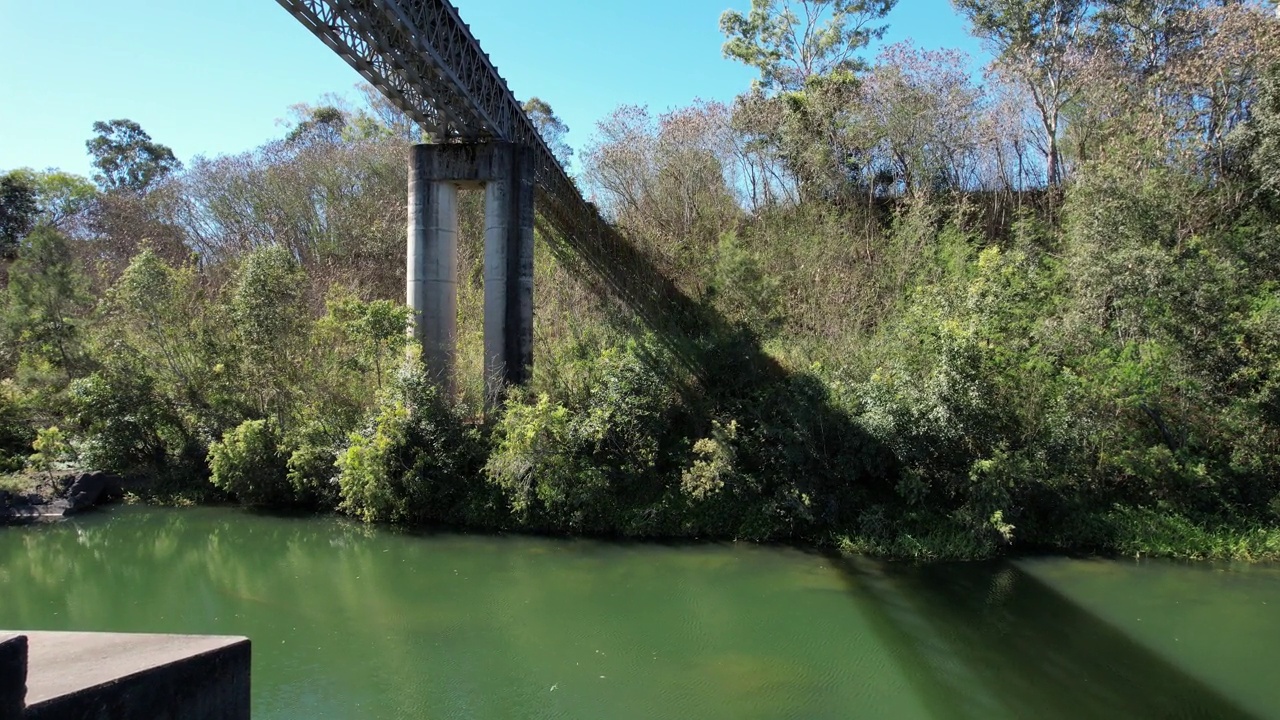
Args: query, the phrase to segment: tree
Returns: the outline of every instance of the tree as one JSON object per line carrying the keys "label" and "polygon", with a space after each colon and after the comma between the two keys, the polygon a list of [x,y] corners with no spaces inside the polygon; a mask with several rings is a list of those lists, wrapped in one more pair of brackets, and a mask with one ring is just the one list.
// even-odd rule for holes
{"label": "tree", "polygon": [[724,56],[758,69],[761,75],[759,83],[767,93],[803,90],[810,78],[826,76],[842,71],[850,72],[862,69],[865,64],[854,55],[871,42],[883,36],[887,26],[873,24],[885,17],[897,0],[754,0],[747,16],[730,9],[720,19],[721,32],[728,38],[723,47]]}
{"label": "tree", "polygon": [[259,415],[263,417],[274,417],[282,431],[290,431],[288,409],[297,396],[301,356],[308,329],[305,291],[307,280],[305,273],[285,248],[278,246],[265,246],[245,256],[230,297],[229,315],[235,326],[234,337],[239,356],[239,374],[250,397],[254,397]]}
{"label": "tree", "polygon": [[558,161],[566,167],[573,158],[574,152],[565,140],[570,128],[557,116],[552,108],[548,103],[537,97],[532,97],[523,104],[524,111]]}
{"label": "tree", "polygon": [[286,144],[305,144],[316,141],[320,142],[337,143],[342,141],[348,125],[348,113],[332,104],[313,107],[298,104],[292,109],[302,117],[285,138]]}
{"label": "tree", "polygon": [[981,116],[978,90],[969,78],[967,57],[955,51],[925,51],[906,41],[884,48],[876,65],[867,75],[860,88],[858,118],[854,125],[875,135],[876,162],[890,165],[907,194],[944,187],[959,188],[974,174],[977,139],[977,119]]}
{"label": "tree", "polygon": [[598,133],[584,154],[584,178],[589,187],[600,194],[603,207],[621,224],[648,236],[668,239],[664,246],[671,250],[703,250],[736,220],[738,207],[731,190],[730,174],[734,166],[732,145],[726,137],[730,130],[729,108],[717,103],[702,103],[654,118],[645,107],[623,106],[598,124]]}
{"label": "tree", "polygon": [[359,110],[353,124],[370,124],[380,129],[380,133],[365,133],[366,137],[381,134],[411,143],[423,142],[423,131],[414,119],[393,103],[375,87],[366,83],[360,85],[358,89],[364,101],[365,107]]}
{"label": "tree", "polygon": [[65,231],[68,224],[82,213],[98,196],[97,190],[89,180],[81,176],[58,170],[36,171],[26,168],[13,171],[7,176],[30,187],[34,193],[36,212],[34,224],[46,224]]}
{"label": "tree", "polygon": [[7,306],[2,317],[6,340],[18,348],[24,357],[37,358],[70,373],[80,365],[80,327],[91,302],[84,289],[87,285],[72,256],[70,244],[65,236],[48,226],[38,226],[25,240],[21,255],[11,271]]}
{"label": "tree", "polygon": [[1251,153],[1251,161],[1263,187],[1270,190],[1280,199],[1280,65],[1276,65],[1262,81],[1261,97],[1255,109],[1254,120],[1250,129],[1255,138],[1255,145]]}
{"label": "tree", "polygon": [[96,136],[86,142],[86,146],[98,171],[93,178],[104,191],[126,191],[143,194],[154,184],[176,170],[181,169],[181,165],[170,148],[154,142],[138,123],[124,118],[106,122],[98,121],[92,126]]}
{"label": "tree", "polygon": [[14,171],[0,177],[0,259],[11,259],[16,253],[21,241],[34,227],[38,213],[35,188],[22,171]]}
{"label": "tree", "polygon": [[741,127],[753,136],[757,151],[767,149],[791,172],[802,199],[817,198],[840,200],[850,195],[850,177],[859,171],[848,135],[848,112],[857,82],[856,72],[867,66],[855,53],[883,35],[887,27],[875,24],[893,8],[897,0],[754,0],[747,16],[732,10],[721,15],[720,27],[727,40],[723,47],[723,54],[759,70],[761,76],[750,93],[741,98],[738,107]]}
{"label": "tree", "polygon": [[996,65],[1026,85],[1040,118],[1046,163],[1046,182],[1052,186],[1062,181],[1060,140],[1064,108],[1075,98],[1080,88],[1077,77],[1073,73],[1072,52],[1080,46],[1086,31],[1092,0],[953,0],[958,10],[968,18],[975,33],[990,42],[997,52]]}
{"label": "tree", "polygon": [[1181,22],[1179,16],[1195,7],[1199,0],[1100,0],[1100,6],[1095,19],[1095,39],[1117,55],[1121,63],[1138,77],[1146,79],[1165,66],[1175,53],[1178,42],[1187,35],[1188,28]]}

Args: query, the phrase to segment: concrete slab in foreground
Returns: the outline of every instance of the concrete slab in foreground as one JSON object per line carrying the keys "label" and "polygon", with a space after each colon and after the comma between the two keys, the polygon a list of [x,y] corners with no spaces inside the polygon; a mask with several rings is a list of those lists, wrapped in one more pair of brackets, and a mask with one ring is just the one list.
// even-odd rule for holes
{"label": "concrete slab in foreground", "polygon": [[[0,631],[0,642],[9,634],[25,635],[27,640],[25,709],[21,720],[180,720],[245,720],[249,719],[250,643],[247,638],[194,636]],[[0,662],[0,712],[4,709],[3,689],[8,685]]]}

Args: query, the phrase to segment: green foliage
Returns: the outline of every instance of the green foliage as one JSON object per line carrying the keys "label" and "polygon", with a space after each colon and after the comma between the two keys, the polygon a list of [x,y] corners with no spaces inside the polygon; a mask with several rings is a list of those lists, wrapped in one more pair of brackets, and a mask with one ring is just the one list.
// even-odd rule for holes
{"label": "green foliage", "polygon": [[35,225],[38,210],[36,190],[32,183],[18,172],[10,172],[0,177],[0,259],[9,259],[15,256],[22,239]]}
{"label": "green foliage", "polygon": [[288,460],[281,451],[281,433],[271,420],[248,420],[224,435],[221,440],[210,445],[208,451],[210,480],[215,486],[246,504],[271,506],[285,504],[291,499],[293,487],[289,481]]}
{"label": "green foliage", "polygon": [[336,508],[340,499],[339,492],[337,458],[340,451],[323,424],[312,423],[302,427],[285,445],[291,449],[287,463],[287,478],[297,503],[329,509]]}
{"label": "green foliage", "polygon": [[1259,177],[1262,187],[1272,192],[1276,197],[1280,198],[1280,64],[1271,69],[1260,84],[1261,96],[1254,108],[1254,117],[1250,126],[1253,143],[1250,160],[1254,170]]}
{"label": "green foliage", "polygon": [[199,452],[196,440],[183,424],[179,415],[157,392],[155,379],[138,366],[123,365],[107,368],[73,382],[69,391],[73,421],[82,441],[80,457],[87,466],[123,474],[157,476],[175,472],[180,475],[192,471],[192,457],[198,454],[202,465],[203,454]]}
{"label": "green foliage", "polygon": [[71,448],[64,433],[56,425],[38,431],[32,447],[36,452],[28,457],[28,462],[31,467],[45,473],[51,480],[56,463],[60,462],[71,454]]}
{"label": "green foliage", "polygon": [[341,509],[367,521],[398,522],[456,521],[476,518],[477,509],[466,491],[476,474],[479,445],[477,433],[464,425],[462,418],[440,398],[437,391],[412,359],[400,371],[392,388],[380,400],[365,428],[350,435],[348,448],[337,458],[338,482],[341,489]]}
{"label": "green foliage", "polygon": [[332,106],[322,106],[311,109],[308,116],[294,127],[286,137],[285,142],[291,144],[311,142],[339,142],[348,124],[347,115],[341,110]]}
{"label": "green foliage", "polygon": [[295,400],[294,394],[300,390],[297,373],[308,330],[304,302],[305,274],[286,250],[278,246],[268,246],[248,254],[241,265],[229,305],[229,313],[234,332],[239,374],[244,384],[244,392],[255,399],[255,406],[260,413],[273,415],[283,426],[285,419],[285,411]]}
{"label": "green foliage", "polygon": [[735,59],[759,70],[761,83],[765,89],[789,91],[801,89],[810,78],[861,69],[855,53],[884,34],[885,27],[871,24],[885,17],[897,0],[802,0],[799,15],[790,3],[776,0],[752,0],[751,11],[746,15],[730,10],[725,12],[720,19],[721,32],[728,38],[723,48],[725,57]]}
{"label": "green foliage", "polygon": [[514,398],[508,402],[494,428],[493,449],[486,466],[486,475],[501,489],[518,518],[535,526],[564,527],[580,532],[637,531],[632,523],[643,523],[644,507],[660,499],[676,478],[668,464],[680,443],[681,407],[665,379],[657,373],[641,354],[654,348],[633,343],[624,348],[611,347],[579,356],[563,379],[554,399],[545,393],[533,400]]}
{"label": "green foliage", "polygon": [[1119,554],[1135,557],[1144,556],[1199,560],[1241,560],[1262,562],[1273,561],[1280,557],[1280,532],[1273,527],[1246,527],[1225,523],[1202,524],[1178,514],[1147,509],[1135,509],[1118,507],[1104,517],[1111,536],[1107,546]]}
{"label": "green foliage", "polygon": [[107,122],[99,121],[93,124],[95,136],[85,143],[97,172],[93,178],[103,190],[141,193],[150,189],[153,185],[181,167],[171,149],[155,142],[136,122],[124,118]]}
{"label": "green foliage", "polygon": [[705,501],[716,497],[727,485],[731,486],[735,483],[737,451],[735,446],[738,436],[738,427],[735,419],[726,425],[717,421],[713,423],[713,430],[710,437],[700,439],[693,445],[694,463],[683,472],[681,478],[681,490],[695,501]]}
{"label": "green foliage", "polygon": [[0,473],[20,470],[25,463],[25,454],[32,442],[34,434],[28,421],[26,409],[22,405],[15,383],[9,379],[0,380]]}
{"label": "green foliage", "polygon": [[1052,394],[1053,366],[1038,344],[1039,313],[1052,302],[1057,277],[1055,264],[1047,258],[1036,259],[1022,251],[1005,252],[989,247],[958,277],[946,277],[932,286],[920,288],[896,326],[889,363],[881,366],[859,390],[862,409],[859,422],[875,438],[893,450],[902,471],[896,491],[910,506],[951,508],[973,528],[1003,528],[1003,521],[991,523],[996,513],[1015,521],[1021,507],[1014,490],[1025,483],[1052,483],[1056,467],[1072,462],[1070,439],[1076,432],[1071,418],[1064,417]]}
{"label": "green foliage", "polygon": [[82,366],[82,326],[91,300],[85,291],[86,279],[72,253],[71,242],[67,237],[47,226],[41,226],[25,239],[21,256],[11,269],[7,300],[0,308],[0,335],[11,349],[16,350],[21,361],[29,366],[49,365],[67,377]]}
{"label": "green foliage", "polygon": [[778,329],[784,316],[777,278],[771,277],[764,272],[756,258],[745,249],[733,233],[722,235],[718,247],[714,278],[709,290],[714,294],[716,307],[726,319],[744,324],[760,335],[767,336]]}
{"label": "green foliage", "polygon": [[[347,345],[344,363],[348,369],[364,373],[373,372],[376,390],[382,390],[384,375],[397,356],[402,354],[407,344],[406,328],[409,320],[408,309],[389,301],[364,302],[348,295],[339,295],[327,301],[327,316],[320,320],[318,332],[328,337],[345,339]],[[330,346],[325,351],[344,351]]]}
{"label": "green foliage", "polygon": [[537,97],[533,97],[523,103],[523,110],[538,131],[542,138],[559,162],[563,165],[567,166],[574,154],[573,148],[565,141],[570,129],[556,114],[548,103]]}

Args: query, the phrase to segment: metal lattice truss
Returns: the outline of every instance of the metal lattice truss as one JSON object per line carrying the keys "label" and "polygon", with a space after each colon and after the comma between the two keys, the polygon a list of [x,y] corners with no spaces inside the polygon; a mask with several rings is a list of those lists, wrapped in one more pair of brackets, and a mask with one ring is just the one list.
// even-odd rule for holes
{"label": "metal lattice truss", "polygon": [[465,23],[449,0],[277,0],[284,7],[408,115],[439,141],[493,139],[534,147],[538,155],[536,180],[543,200],[557,206],[544,209],[549,217],[570,217],[581,211],[595,211],[585,202]]}

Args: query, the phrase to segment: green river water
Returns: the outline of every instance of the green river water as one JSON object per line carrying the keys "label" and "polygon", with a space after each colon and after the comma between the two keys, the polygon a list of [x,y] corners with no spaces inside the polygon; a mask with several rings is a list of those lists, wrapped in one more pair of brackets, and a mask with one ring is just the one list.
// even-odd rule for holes
{"label": "green river water", "polygon": [[329,519],[273,517],[226,509],[163,510],[125,507],[50,526],[0,529],[0,628],[234,634],[252,638],[254,720],[290,718],[1280,718],[1280,568],[1058,559],[922,567],[847,560],[795,550],[724,544],[682,546],[398,532]]}

